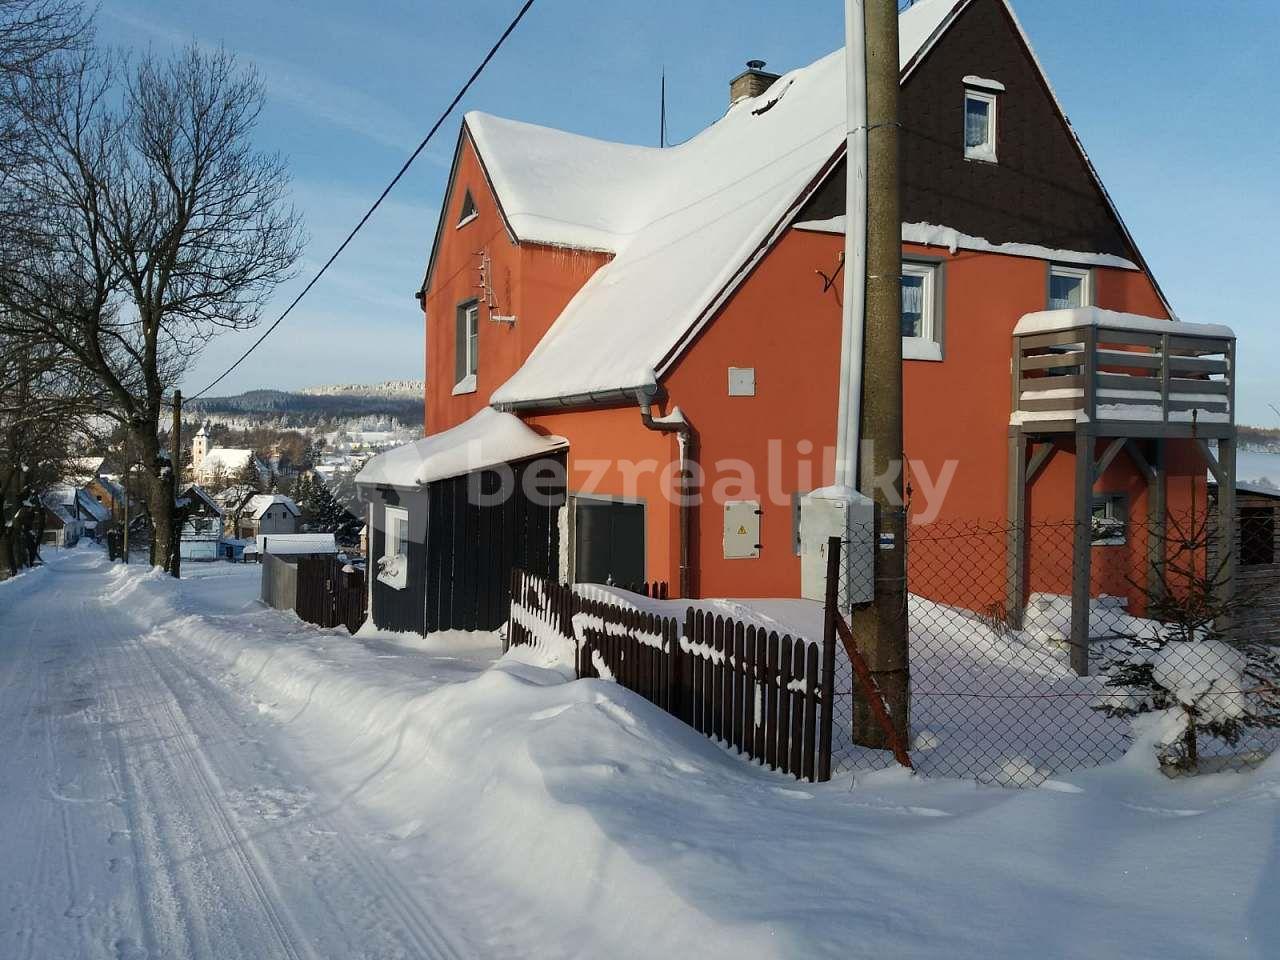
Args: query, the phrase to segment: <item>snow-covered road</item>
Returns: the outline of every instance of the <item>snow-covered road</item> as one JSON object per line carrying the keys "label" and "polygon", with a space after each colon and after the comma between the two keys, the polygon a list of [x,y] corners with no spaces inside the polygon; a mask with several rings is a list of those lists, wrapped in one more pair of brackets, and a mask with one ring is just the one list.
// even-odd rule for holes
{"label": "snow-covered road", "polygon": [[[384,835],[370,834],[340,800],[323,797],[281,749],[277,723],[199,672],[165,644],[146,642],[148,630],[126,598],[104,593],[103,559],[85,548],[56,558],[49,566],[7,586],[0,600],[0,843],[4,856],[0,956],[8,958],[171,958],[452,957],[466,954],[444,916],[407,897]],[[238,586],[251,597],[252,580]]]}
{"label": "snow-covered road", "polygon": [[618,685],[594,679],[566,683],[568,670],[524,648],[500,659],[492,637],[383,638],[320,630],[257,603],[257,567],[191,564],[182,583],[137,567],[112,566],[92,547],[51,554],[49,565],[0,585],[0,959],[168,958],[601,958],[731,957],[737,960],[936,958],[1274,958],[1280,950],[1280,755],[1254,772],[1169,781],[1146,752],[1024,792],[883,772],[816,785],[795,782],[745,762]]}

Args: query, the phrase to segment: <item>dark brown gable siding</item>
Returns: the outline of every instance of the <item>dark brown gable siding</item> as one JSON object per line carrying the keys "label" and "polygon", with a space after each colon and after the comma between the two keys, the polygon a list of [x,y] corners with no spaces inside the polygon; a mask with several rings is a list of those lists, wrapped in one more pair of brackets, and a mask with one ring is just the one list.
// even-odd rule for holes
{"label": "dark brown gable siding", "polygon": [[[902,212],[904,221],[940,224],[995,242],[1033,243],[1051,248],[1111,254],[1137,259],[1062,119],[1000,0],[973,0],[903,85],[901,104],[903,131],[901,143],[903,183]],[[964,79],[967,74],[997,80],[1006,86],[998,105],[998,164],[966,160],[962,144]],[[844,164],[802,211],[800,219],[821,219],[844,213]]]}

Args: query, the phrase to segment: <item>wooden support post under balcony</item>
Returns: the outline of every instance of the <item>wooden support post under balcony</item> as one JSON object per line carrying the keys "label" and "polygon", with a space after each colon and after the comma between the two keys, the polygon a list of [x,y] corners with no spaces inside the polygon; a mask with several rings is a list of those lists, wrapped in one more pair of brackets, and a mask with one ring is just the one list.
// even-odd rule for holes
{"label": "wooden support post under balcony", "polygon": [[1092,541],[1092,493],[1094,481],[1094,436],[1086,426],[1077,429],[1075,437],[1075,490],[1073,544],[1070,662],[1077,675],[1086,676],[1089,672],[1089,653]]}
{"label": "wooden support post under balcony", "polygon": [[1009,462],[1006,559],[1006,622],[1011,629],[1022,630],[1025,612],[1027,532],[1026,528],[1027,472],[1026,454],[1027,450],[1027,436],[1020,427],[1012,427],[1009,438]]}

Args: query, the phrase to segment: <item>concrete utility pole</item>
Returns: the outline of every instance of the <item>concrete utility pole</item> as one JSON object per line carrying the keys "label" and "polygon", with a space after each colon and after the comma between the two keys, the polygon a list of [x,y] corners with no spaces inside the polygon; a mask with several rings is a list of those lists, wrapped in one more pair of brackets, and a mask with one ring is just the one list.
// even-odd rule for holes
{"label": "concrete utility pole", "polygon": [[[878,542],[875,552],[875,585],[873,602],[854,609],[851,625],[903,742],[908,742],[909,681],[905,537],[906,521],[903,493],[903,414],[901,302],[901,229],[899,159],[899,98],[900,84],[897,0],[849,0],[848,8],[864,7],[867,116],[867,259],[865,343],[863,353],[863,395],[860,414],[862,449],[859,489],[876,502]],[[860,702],[854,735],[860,743],[883,748],[889,746],[869,710]],[[851,222],[846,225],[851,234],[857,226]],[[846,287],[846,299],[854,299]]]}
{"label": "concrete utility pole", "polygon": [[[175,504],[179,491],[179,474],[181,458],[181,419],[182,395],[180,390],[175,389],[173,396],[173,414],[170,441],[170,478],[171,496]],[[180,552],[181,526],[171,531],[171,546],[172,554],[170,558],[169,571],[174,578],[180,578]]]}

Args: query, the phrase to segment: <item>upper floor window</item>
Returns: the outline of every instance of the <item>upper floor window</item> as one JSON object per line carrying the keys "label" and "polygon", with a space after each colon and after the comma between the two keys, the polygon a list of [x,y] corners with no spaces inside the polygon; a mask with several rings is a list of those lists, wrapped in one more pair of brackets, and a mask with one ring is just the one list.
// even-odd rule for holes
{"label": "upper floor window", "polygon": [[997,138],[997,94],[977,90],[967,89],[965,93],[964,110],[964,146],[966,158],[991,162],[995,162],[997,158],[996,148]]}
{"label": "upper floor window", "polygon": [[468,189],[465,193],[460,210],[459,219],[456,225],[459,228],[477,217],[478,213],[473,197]]}
{"label": "upper floor window", "polygon": [[476,376],[478,368],[478,331],[479,305],[476,300],[458,306],[456,316],[455,355],[455,380],[454,395],[476,391]]}
{"label": "upper floor window", "polygon": [[901,314],[904,359],[941,360],[941,339],[942,327],[941,264],[933,262],[904,261],[902,265],[901,290],[902,299]]}
{"label": "upper floor window", "polygon": [[1068,309],[1093,305],[1092,277],[1091,271],[1087,269],[1050,264],[1049,276],[1048,309]]}

